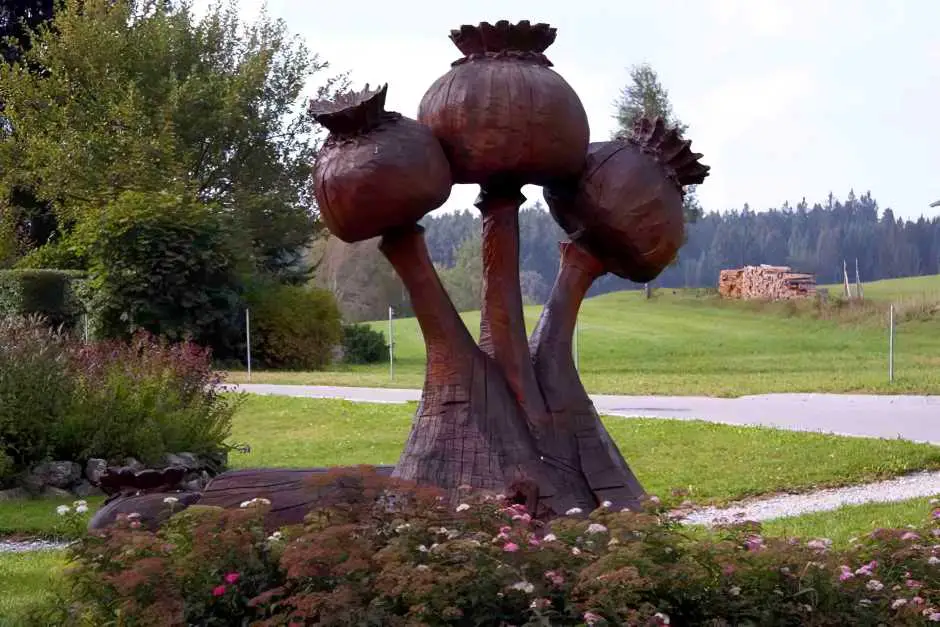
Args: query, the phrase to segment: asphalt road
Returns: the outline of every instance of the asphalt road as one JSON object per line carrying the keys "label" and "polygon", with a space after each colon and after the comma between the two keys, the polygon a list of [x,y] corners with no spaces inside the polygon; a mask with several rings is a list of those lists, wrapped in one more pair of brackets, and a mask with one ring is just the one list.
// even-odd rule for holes
{"label": "asphalt road", "polygon": [[[593,401],[600,414],[627,417],[648,417],[698,420],[735,425],[759,425],[793,430],[822,432],[865,437],[898,438],[940,444],[940,396],[902,396],[815,394],[769,394],[734,398],[592,395]],[[247,393],[312,398],[335,398],[361,402],[403,403],[420,399],[420,389],[366,388],[256,384],[230,386]]]}

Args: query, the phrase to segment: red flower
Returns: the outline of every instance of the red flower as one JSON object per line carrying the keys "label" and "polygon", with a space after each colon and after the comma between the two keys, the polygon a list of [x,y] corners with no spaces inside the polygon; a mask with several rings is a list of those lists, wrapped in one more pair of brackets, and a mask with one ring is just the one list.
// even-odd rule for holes
{"label": "red flower", "polygon": [[212,595],[215,597],[220,597],[225,594],[227,589],[225,585],[220,585],[215,587],[212,591]]}
{"label": "red flower", "polygon": [[236,572],[230,572],[224,576],[225,582],[229,584],[235,584],[240,578],[240,574]]}

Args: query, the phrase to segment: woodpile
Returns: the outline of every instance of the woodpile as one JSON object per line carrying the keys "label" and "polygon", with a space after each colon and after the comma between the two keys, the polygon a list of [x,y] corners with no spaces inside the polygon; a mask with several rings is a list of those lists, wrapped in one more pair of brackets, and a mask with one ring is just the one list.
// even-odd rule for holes
{"label": "woodpile", "polygon": [[720,273],[718,289],[721,297],[735,299],[755,299],[776,300],[793,299],[810,297],[816,294],[815,276],[811,274],[795,273],[790,267],[763,265],[757,266],[747,266],[743,268],[722,270]]}

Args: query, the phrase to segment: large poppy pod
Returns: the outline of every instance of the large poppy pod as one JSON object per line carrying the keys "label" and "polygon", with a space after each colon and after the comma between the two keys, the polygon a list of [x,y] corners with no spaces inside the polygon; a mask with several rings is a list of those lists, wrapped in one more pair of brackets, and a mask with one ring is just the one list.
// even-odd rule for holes
{"label": "large poppy pod", "polygon": [[690,152],[691,141],[683,140],[675,129],[667,129],[661,119],[641,118],[629,137],[590,144],[584,171],[577,183],[545,188],[544,195],[553,216],[571,238],[600,259],[607,271],[636,282],[648,282],[664,270],[675,258],[684,238],[683,186],[702,183],[710,168],[698,162],[701,154]]}
{"label": "large poppy pod", "polygon": [[566,81],[551,68],[551,63],[542,52],[554,42],[557,30],[544,23],[532,25],[527,21],[512,24],[500,20],[494,25],[486,22],[452,31],[450,38],[465,56],[452,64],[452,69],[430,86],[420,103],[418,120],[428,126],[440,140],[451,163],[455,182],[484,184],[501,181],[517,184],[547,184],[559,178],[575,176],[581,169],[589,139],[588,121],[581,101]]}
{"label": "large poppy pod", "polygon": [[314,174],[315,195],[323,218],[330,231],[339,238],[350,243],[375,237],[393,228],[415,223],[427,213],[441,206],[448,198],[452,184],[449,164],[439,142],[425,126],[398,113],[384,110],[387,85],[371,92],[367,85],[362,92],[346,94],[332,101],[314,101],[309,107],[314,119],[329,130],[330,134],[318,154]]}

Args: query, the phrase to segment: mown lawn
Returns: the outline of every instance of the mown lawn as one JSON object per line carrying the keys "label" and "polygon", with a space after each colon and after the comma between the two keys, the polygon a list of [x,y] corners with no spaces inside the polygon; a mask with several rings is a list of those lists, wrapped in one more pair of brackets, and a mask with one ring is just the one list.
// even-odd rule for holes
{"label": "mown lawn", "polygon": [[25,622],[25,615],[33,608],[51,599],[59,585],[61,572],[65,565],[65,557],[63,551],[44,551],[40,552],[17,554],[0,554],[0,627],[21,627]]}
{"label": "mown lawn", "polygon": [[[779,392],[940,393],[940,312],[935,315],[921,307],[912,308],[910,318],[899,317],[896,340],[895,383],[887,383],[887,330],[883,304],[871,303],[858,307],[835,308],[819,314],[810,305],[738,303],[664,289],[649,302],[636,292],[619,292],[586,300],[580,318],[580,372],[587,389],[592,393],[729,396]],[[253,372],[252,382],[380,387],[421,387],[425,363],[424,345],[415,318],[395,321],[395,375],[391,379],[388,364],[336,368],[321,372]],[[467,312],[462,317],[474,335],[479,331],[479,312]],[[541,308],[530,306],[526,310],[527,329],[533,329]],[[912,295],[926,282],[919,279],[905,279]],[[229,372],[228,381],[238,384],[247,380],[244,372]],[[376,322],[375,328],[387,334],[387,322]],[[883,293],[903,293],[896,285]],[[940,289],[934,300],[940,304]]]}

